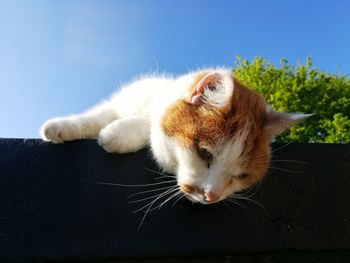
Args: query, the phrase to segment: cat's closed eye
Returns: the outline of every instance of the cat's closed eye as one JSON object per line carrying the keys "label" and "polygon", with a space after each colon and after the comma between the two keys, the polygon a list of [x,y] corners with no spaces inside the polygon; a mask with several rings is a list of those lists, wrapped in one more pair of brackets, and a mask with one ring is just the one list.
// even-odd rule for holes
{"label": "cat's closed eye", "polygon": [[213,157],[212,153],[206,148],[204,147],[199,146],[198,148],[197,146],[197,152],[200,157],[205,160],[211,160]]}
{"label": "cat's closed eye", "polygon": [[242,172],[237,175],[235,175],[235,178],[239,179],[237,180],[242,180],[248,177],[248,174],[246,172]]}
{"label": "cat's closed eye", "polygon": [[213,155],[207,148],[199,146],[197,148],[197,152],[201,159],[202,159],[208,163],[208,168],[210,167],[210,163],[213,158]]}

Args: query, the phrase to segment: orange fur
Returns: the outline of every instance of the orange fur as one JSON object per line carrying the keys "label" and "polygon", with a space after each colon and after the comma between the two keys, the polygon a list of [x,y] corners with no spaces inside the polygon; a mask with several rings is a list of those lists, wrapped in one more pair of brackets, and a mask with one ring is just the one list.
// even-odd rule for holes
{"label": "orange fur", "polygon": [[[244,143],[244,148],[242,153],[243,165],[251,175],[242,181],[248,186],[260,179],[266,172],[269,159],[269,154],[268,137],[265,133],[263,127],[266,114],[266,103],[257,93],[247,88],[243,85],[233,78],[234,86],[234,91],[226,106],[219,107],[203,103],[199,104],[193,104],[189,103],[185,100],[179,100],[172,104],[167,110],[161,122],[161,126],[165,134],[172,137],[176,137],[179,142],[185,147],[190,147],[205,146],[214,149],[223,139],[228,140],[236,136],[236,134],[244,129],[249,129],[249,133]],[[206,74],[199,74],[189,89],[195,89],[201,79]]]}
{"label": "orange fur", "polygon": [[193,186],[186,184],[182,184],[184,185],[180,185],[180,190],[186,193],[191,193],[195,191],[194,187]]}

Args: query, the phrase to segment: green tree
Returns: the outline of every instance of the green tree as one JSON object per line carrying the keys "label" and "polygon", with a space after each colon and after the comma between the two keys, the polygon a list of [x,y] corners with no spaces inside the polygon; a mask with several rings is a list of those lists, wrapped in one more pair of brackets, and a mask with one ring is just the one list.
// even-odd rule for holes
{"label": "green tree", "polygon": [[333,74],[321,71],[312,66],[312,60],[308,56],[304,65],[291,66],[286,59],[281,59],[279,68],[260,57],[257,57],[250,62],[247,60],[236,56],[235,67],[233,70],[235,77],[244,84],[253,89],[265,97],[268,103],[277,111],[290,112],[315,113],[316,114],[300,124],[295,126],[275,139],[278,142],[286,142],[290,141],[301,142],[350,143],[350,80],[347,75],[339,74]]}

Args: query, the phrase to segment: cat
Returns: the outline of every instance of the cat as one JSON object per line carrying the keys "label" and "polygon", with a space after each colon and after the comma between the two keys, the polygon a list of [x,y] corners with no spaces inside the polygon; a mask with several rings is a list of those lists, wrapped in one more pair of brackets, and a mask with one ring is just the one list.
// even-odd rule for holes
{"label": "cat", "polygon": [[179,191],[194,203],[211,204],[222,200],[254,185],[262,179],[266,173],[270,158],[270,143],[274,137],[292,125],[306,118],[310,114],[283,113],[274,111],[259,94],[243,85],[234,77],[231,69],[219,68],[210,68],[192,72],[176,78],[167,76],[145,77],[121,88],[107,100],[83,113],[49,120],[41,127],[41,135],[44,140],[56,143],[94,137],[107,152],[120,153],[136,152],[149,144],[154,158],[164,171],[175,175]]}

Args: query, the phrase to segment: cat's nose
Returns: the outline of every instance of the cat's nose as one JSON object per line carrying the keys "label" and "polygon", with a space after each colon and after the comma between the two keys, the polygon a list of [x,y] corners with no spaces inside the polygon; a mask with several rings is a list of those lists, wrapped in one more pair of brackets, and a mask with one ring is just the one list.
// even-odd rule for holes
{"label": "cat's nose", "polygon": [[219,196],[213,192],[211,191],[204,191],[204,193],[205,201],[210,202],[214,202],[218,200],[219,198]]}

